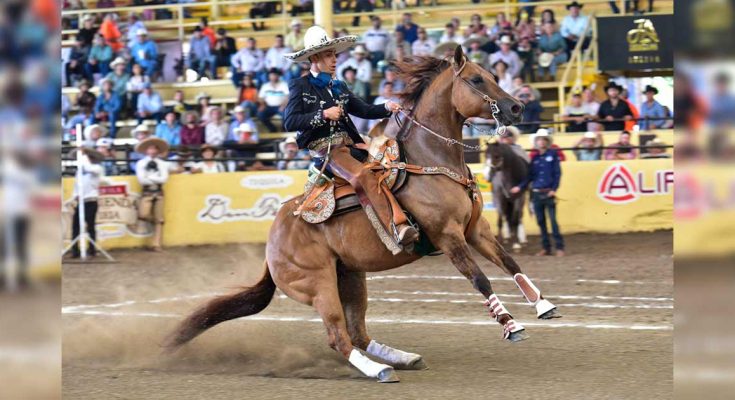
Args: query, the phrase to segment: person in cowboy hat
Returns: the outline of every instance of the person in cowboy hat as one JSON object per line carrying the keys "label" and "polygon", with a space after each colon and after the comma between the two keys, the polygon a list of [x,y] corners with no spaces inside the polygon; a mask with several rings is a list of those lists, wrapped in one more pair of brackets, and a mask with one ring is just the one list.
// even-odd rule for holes
{"label": "person in cowboy hat", "polygon": [[[100,163],[104,160],[104,155],[95,149],[87,147],[82,147],[71,152],[70,157],[76,159],[78,150],[82,152],[81,161],[79,167],[82,174],[82,184],[80,193],[79,185],[76,181],[74,185],[73,198],[77,198],[72,225],[72,238],[78,237],[80,233],[79,217],[80,209],[80,200],[84,202],[85,214],[85,225],[90,238],[96,242],[96,216],[98,208],[98,202],[100,181],[105,175],[105,171],[103,167]],[[80,258],[80,250],[77,242],[71,251],[72,258]],[[88,246],[89,256],[96,256],[96,251],[95,246]]]}
{"label": "person in cowboy hat", "polygon": [[466,54],[471,61],[476,63],[485,68],[487,64],[489,57],[488,53],[480,48],[490,40],[486,36],[475,36],[475,37],[471,37],[464,41],[463,46],[468,49]]}
{"label": "person in cowboy hat", "polygon": [[153,251],[161,251],[164,217],[164,197],[163,186],[169,178],[169,164],[164,158],[168,152],[169,146],[167,142],[155,137],[149,137],[142,141],[135,147],[135,151],[146,155],[136,163],[136,176],[142,188],[142,192],[138,207],[138,219],[154,223],[154,234],[152,247]]}
{"label": "person in cowboy hat", "polygon": [[[640,116],[643,119],[639,122],[641,130],[659,129],[663,128],[667,125],[667,120],[663,119],[669,116],[665,108],[659,102],[655,100],[655,97],[658,93],[658,89],[655,87],[647,84],[643,92],[646,99],[641,105]],[[653,120],[649,120],[648,118],[653,118]]]}
{"label": "person in cowboy hat", "polygon": [[601,132],[586,131],[581,139],[574,144],[575,149],[574,153],[578,161],[597,161],[602,159],[602,151],[599,147],[604,146],[604,139]]}
{"label": "person in cowboy hat", "polygon": [[556,218],[556,193],[560,184],[561,172],[560,161],[556,152],[551,149],[552,139],[547,130],[541,129],[534,137],[534,144],[539,156],[533,158],[530,165],[528,176],[517,186],[511,189],[511,193],[517,194],[523,189],[530,185],[531,193],[531,200],[536,218],[542,237],[542,250],[537,255],[551,255],[551,244],[546,221],[547,215],[550,222],[557,256],[564,256],[564,240],[559,228]]}
{"label": "person in cowboy hat", "polygon": [[336,75],[338,77],[342,77],[345,69],[350,67],[356,70],[356,79],[364,84],[367,88],[369,94],[369,87],[372,77],[372,66],[370,62],[367,58],[368,53],[364,46],[360,44],[355,47],[355,49],[351,51],[351,57],[337,68]]}
{"label": "person in cowboy hat", "polygon": [[[139,143],[151,136],[151,132],[147,125],[141,124],[134,128],[131,132],[131,134],[138,144]],[[137,152],[133,149],[134,151],[129,154],[128,158],[133,161],[129,165],[130,170],[134,173],[136,172],[136,165],[137,161],[145,157],[145,154]]]}
{"label": "person in cowboy hat", "polygon": [[77,85],[79,89],[79,92],[76,97],[75,101],[75,105],[78,106],[83,113],[88,114],[91,112],[96,102],[96,95],[89,91],[91,85],[89,80],[84,79],[79,81]]}
{"label": "person in cowboy hat", "polygon": [[146,72],[146,75],[153,76],[157,65],[158,50],[155,42],[149,39],[147,30],[144,28],[139,28],[136,33],[136,43],[132,46],[131,51],[132,56],[136,63],[140,64]]}
{"label": "person in cowboy hat", "polygon": [[490,56],[490,65],[492,65],[499,60],[503,60],[508,65],[508,69],[512,76],[517,77],[523,65],[518,54],[513,50],[511,48],[513,41],[510,35],[503,35],[499,41],[500,50],[497,51]]}
{"label": "person in cowboy hat", "polygon": [[196,163],[192,168],[192,173],[219,173],[226,172],[224,165],[220,162],[214,160],[218,150],[213,146],[206,144],[200,147],[200,153],[202,160]]}
{"label": "person in cowboy hat", "polygon": [[542,33],[538,40],[539,64],[539,78],[542,80],[548,70],[550,82],[556,80],[557,65],[567,61],[567,46],[566,42],[559,32],[556,31],[555,23],[547,21],[543,24]]}
{"label": "person in cowboy hat", "polygon": [[[364,142],[347,113],[366,119],[380,119],[389,117],[400,109],[398,103],[390,102],[373,106],[353,94],[343,82],[334,79],[336,68],[336,54],[353,46],[357,39],[354,35],[333,39],[329,38],[326,31],[318,26],[313,26],[306,32],[304,49],[287,56],[297,62],[307,60],[311,62],[311,71],[305,76],[291,81],[289,101],[284,114],[284,126],[289,131],[297,131],[297,143],[300,149],[309,149],[317,167],[321,168],[324,164],[329,143],[333,144],[328,160],[329,172],[353,183],[358,191],[364,193],[366,198],[361,197],[363,206],[375,211],[379,221],[374,224],[385,244],[395,252],[400,251],[395,244],[409,246],[418,238],[418,232],[403,218],[392,218],[402,213],[392,211],[390,204],[397,204],[388,190],[382,190],[383,195],[367,188],[379,187],[377,178],[372,172],[364,170],[363,165],[368,153],[354,146]],[[391,232],[396,232],[395,243],[391,241]]]}
{"label": "person in cowboy hat", "polygon": [[620,96],[623,87],[611,80],[604,88],[607,95],[609,98],[601,103],[597,115],[598,120],[603,124],[605,131],[621,131],[625,129],[625,122],[633,118],[633,113],[627,103]]}
{"label": "person in cowboy hat", "polygon": [[292,136],[279,143],[280,157],[285,158],[277,163],[277,170],[301,170],[308,169],[311,162],[308,152],[299,149],[295,137]]}
{"label": "person in cowboy hat", "polygon": [[[574,1],[566,5],[566,9],[569,10],[569,14],[563,18],[560,27],[560,33],[565,40],[569,51],[573,50],[584,33],[585,29],[589,22],[589,17],[580,13],[584,5]],[[583,48],[584,50],[589,44],[589,39],[593,30],[589,29],[587,34],[584,39]]]}

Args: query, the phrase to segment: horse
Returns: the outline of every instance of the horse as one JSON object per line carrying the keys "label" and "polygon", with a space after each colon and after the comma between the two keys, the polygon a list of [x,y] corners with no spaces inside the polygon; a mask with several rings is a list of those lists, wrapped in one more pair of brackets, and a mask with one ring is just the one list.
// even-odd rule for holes
{"label": "horse", "polygon": [[[426,364],[420,355],[395,349],[372,339],[368,334],[365,320],[367,301],[366,273],[390,270],[416,261],[420,255],[403,251],[393,256],[380,239],[365,212],[346,213],[317,224],[308,223],[294,215],[299,197],[284,203],[277,213],[267,239],[262,278],[254,285],[213,299],[196,309],[170,333],[163,343],[165,350],[174,351],[206,330],[224,321],[255,314],[267,308],[277,287],[294,301],[315,307],[326,328],[329,346],[365,375],[381,382],[399,381],[394,369],[424,369]],[[443,167],[469,180],[461,143],[462,123],[469,117],[497,118],[500,123],[510,125],[522,119],[523,105],[499,88],[492,75],[468,59],[458,45],[453,57],[438,59],[427,57],[408,58],[394,65],[406,84],[402,102],[407,109],[412,107],[410,123],[391,120],[383,126],[385,135],[401,139],[408,161],[423,166]],[[523,326],[514,319],[494,292],[490,282],[473,257],[470,246],[512,276],[529,303],[536,308],[537,316],[546,319],[560,316],[554,305],[545,298],[512,258],[495,239],[487,220],[480,218],[473,224],[473,199],[468,194],[468,188],[446,175],[417,175],[411,176],[395,196],[413,217],[433,245],[442,251],[483,297],[489,313],[502,327],[504,338],[512,342],[525,339],[527,335]],[[444,134],[430,135],[425,132],[427,128]],[[447,146],[446,140],[453,140],[456,146]],[[350,151],[342,146],[331,151]]]}
{"label": "horse", "polygon": [[488,143],[486,150],[486,162],[491,169],[486,179],[492,182],[492,190],[493,200],[498,213],[498,233],[503,232],[503,223],[507,224],[513,251],[520,252],[522,239],[519,234],[519,230],[526,198],[526,189],[516,194],[511,193],[512,188],[519,185],[527,176],[529,172],[529,166],[528,161],[515,151],[511,145],[495,141]]}

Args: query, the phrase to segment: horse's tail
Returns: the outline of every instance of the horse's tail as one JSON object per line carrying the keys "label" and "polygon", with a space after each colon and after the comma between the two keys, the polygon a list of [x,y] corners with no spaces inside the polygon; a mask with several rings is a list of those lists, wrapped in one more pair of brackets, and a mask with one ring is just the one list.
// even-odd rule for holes
{"label": "horse's tail", "polygon": [[183,321],[179,325],[168,337],[163,344],[168,351],[173,351],[193,339],[206,330],[222,322],[259,313],[267,307],[273,297],[276,287],[266,263],[264,261],[265,273],[258,283],[251,287],[245,287],[235,293],[216,297],[196,310]]}

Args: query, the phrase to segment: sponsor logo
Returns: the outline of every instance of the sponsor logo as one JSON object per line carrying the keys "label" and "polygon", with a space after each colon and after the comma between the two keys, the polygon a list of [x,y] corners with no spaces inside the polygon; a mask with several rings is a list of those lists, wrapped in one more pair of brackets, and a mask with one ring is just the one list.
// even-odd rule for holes
{"label": "sponsor logo", "polygon": [[599,197],[605,201],[614,204],[623,204],[633,202],[642,196],[661,195],[665,195],[672,192],[674,180],[674,170],[660,170],[655,172],[652,177],[647,177],[642,171],[634,174],[623,164],[614,164],[606,170],[599,183],[597,192]]}
{"label": "sponsor logo", "polygon": [[660,41],[653,23],[650,19],[644,18],[634,20],[637,25],[634,29],[628,31],[626,39],[629,45],[629,52],[637,52],[658,51]]}
{"label": "sponsor logo", "polygon": [[248,189],[262,190],[278,188],[287,188],[293,184],[293,178],[287,175],[275,174],[254,174],[256,175],[245,176],[240,182],[241,186]]}
{"label": "sponsor logo", "polygon": [[250,221],[257,221],[274,220],[282,202],[289,200],[277,194],[263,194],[255,203],[253,207],[249,208],[239,209],[231,208],[231,198],[220,195],[209,195],[205,200],[205,206],[198,214],[197,218],[199,222],[217,224],[225,222]]}

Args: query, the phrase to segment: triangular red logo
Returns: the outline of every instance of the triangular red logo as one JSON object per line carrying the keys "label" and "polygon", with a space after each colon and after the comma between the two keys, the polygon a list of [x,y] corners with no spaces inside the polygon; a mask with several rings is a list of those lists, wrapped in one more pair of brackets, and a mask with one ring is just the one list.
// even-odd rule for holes
{"label": "triangular red logo", "polygon": [[621,164],[614,164],[604,173],[598,187],[598,196],[604,200],[613,203],[627,203],[638,199],[638,190],[632,175],[625,165]]}

